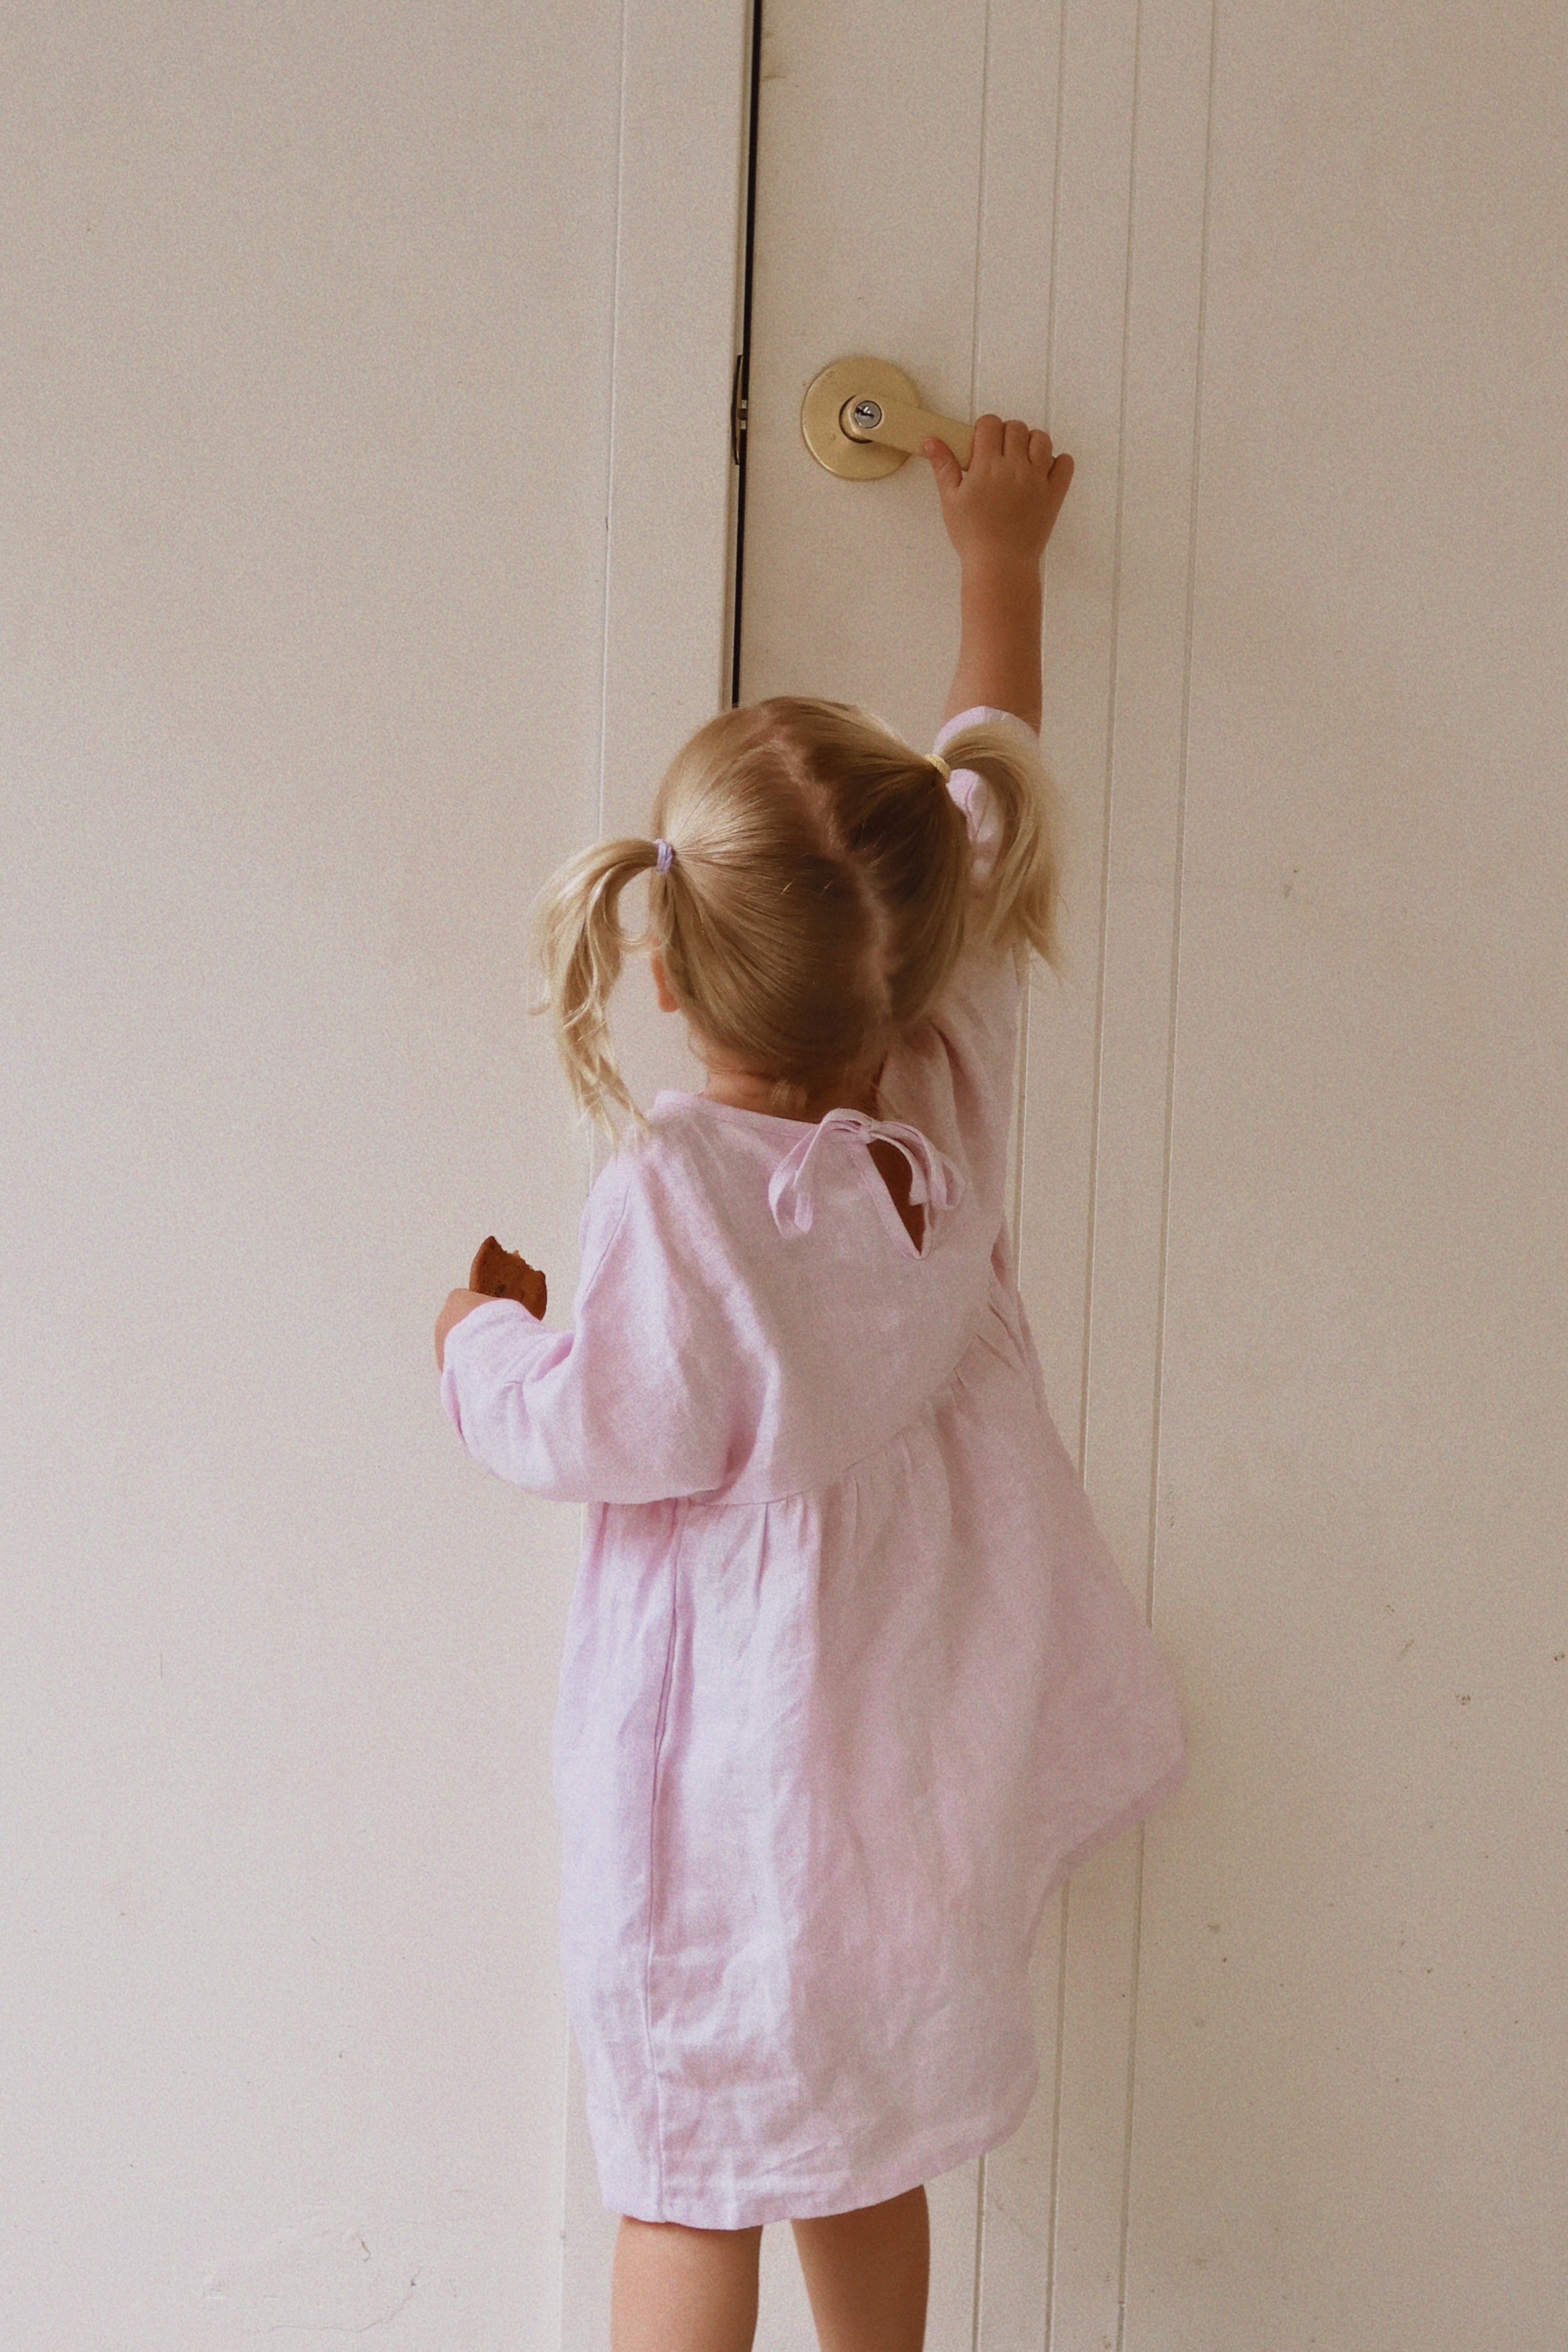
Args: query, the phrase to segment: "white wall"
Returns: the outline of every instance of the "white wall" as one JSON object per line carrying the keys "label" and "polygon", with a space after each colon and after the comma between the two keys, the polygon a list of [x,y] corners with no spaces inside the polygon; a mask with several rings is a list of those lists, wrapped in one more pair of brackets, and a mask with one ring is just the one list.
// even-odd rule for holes
{"label": "white wall", "polygon": [[[526,902],[555,862],[599,829],[601,792],[644,798],[658,764],[720,697],[740,32],[727,12],[697,39],[658,7],[424,1],[308,10],[83,1],[7,16],[3,41],[6,364],[0,373],[4,1059],[4,1792],[6,1862],[0,2334],[32,2352],[173,2352],[359,2329],[410,2352],[558,2342],[567,2078],[548,1746],[577,1522],[481,1476],[438,1412],[431,1325],[485,1232],[526,1247],[569,1302],[585,1166],[543,1025],[523,1014]],[[649,513],[645,476],[678,405],[687,421]]]}

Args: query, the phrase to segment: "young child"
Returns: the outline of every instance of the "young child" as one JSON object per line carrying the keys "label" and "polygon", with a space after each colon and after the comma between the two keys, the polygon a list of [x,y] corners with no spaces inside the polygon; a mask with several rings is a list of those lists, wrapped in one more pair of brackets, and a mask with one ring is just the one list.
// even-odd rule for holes
{"label": "young child", "polygon": [[[563,1840],[562,1959],[605,2205],[623,2217],[614,2270],[613,2352],[745,2352],[753,2341],[761,2225],[792,2221],[823,2346],[919,2352],[926,2298],[926,2180],[997,2145],[1019,2126],[1038,2082],[1027,1970],[1044,1902],[1085,1853],[1148,1813],[1181,1780],[1183,1741],[1172,1683],[1103,1542],[1049,1413],[1009,1251],[1006,1163],[1019,1016],[1031,950],[1051,957],[1057,866],[1040,762],[1041,557],[1072,473],[1044,434],[982,417],[967,474],[942,443],[926,444],[962,577],[960,657],[936,752],[923,755],[859,709],[786,697],[723,713],[696,732],[663,780],[648,838],[602,842],[570,864],[547,892],[540,939],[566,1071],[581,1105],[630,1129],[588,1200],[571,1328],[551,1330],[514,1301],[454,1291],[436,1328],[443,1401],[469,1452],[495,1474],[590,1509],[564,1654],[552,1766]],[[662,1092],[644,1120],[615,1071],[605,1012],[623,954],[621,891],[647,875],[658,999],[684,1016],[709,1080],[702,1095]]]}

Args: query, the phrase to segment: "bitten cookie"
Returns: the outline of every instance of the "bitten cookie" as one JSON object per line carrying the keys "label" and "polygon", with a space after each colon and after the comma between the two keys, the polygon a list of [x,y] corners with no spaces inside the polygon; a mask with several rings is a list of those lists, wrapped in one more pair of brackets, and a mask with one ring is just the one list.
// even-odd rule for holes
{"label": "bitten cookie", "polygon": [[484,1240],[473,1261],[468,1287],[490,1297],[505,1297],[521,1304],[536,1319],[544,1318],[548,1295],[546,1277],[542,1271],[530,1267],[520,1255],[503,1249],[493,1235]]}

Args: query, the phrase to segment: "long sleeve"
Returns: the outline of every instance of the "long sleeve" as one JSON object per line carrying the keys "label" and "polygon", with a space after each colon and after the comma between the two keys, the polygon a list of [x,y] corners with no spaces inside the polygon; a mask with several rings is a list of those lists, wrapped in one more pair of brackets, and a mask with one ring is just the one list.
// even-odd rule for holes
{"label": "long sleeve", "polygon": [[490,1472],[542,1496],[560,1500],[634,1503],[707,1491],[722,1481],[730,1450],[731,1393],[721,1369],[730,1352],[697,1268],[683,1262],[679,1234],[668,1234],[633,1155],[622,1154],[597,1184],[583,1220],[583,1265],[570,1331],[550,1330],[512,1301],[497,1300],[473,1310],[446,1336],[441,1401],[468,1452]]}

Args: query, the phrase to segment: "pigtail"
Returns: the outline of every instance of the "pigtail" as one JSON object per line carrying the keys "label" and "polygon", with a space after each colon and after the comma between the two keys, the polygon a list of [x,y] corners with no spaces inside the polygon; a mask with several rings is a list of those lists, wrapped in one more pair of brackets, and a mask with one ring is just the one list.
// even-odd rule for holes
{"label": "pigtail", "polygon": [[622,1112],[640,1132],[648,1123],[624,1085],[614,1058],[608,1023],[608,1002],[632,941],[622,930],[618,909],[622,891],[638,874],[656,866],[655,844],[626,838],[595,844],[565,865],[540,893],[535,940],[547,991],[545,1001],[532,1009],[552,1013],[556,1042],[568,1083],[578,1104],[614,1141],[620,1139],[610,1106]]}
{"label": "pigtail", "polygon": [[988,790],[989,819],[999,834],[993,867],[976,895],[973,910],[985,943],[998,948],[1029,946],[1054,967],[1060,968],[1061,950],[1058,919],[1061,818],[1056,793],[1037,751],[1017,730],[981,722],[956,731],[943,743],[943,755],[954,771],[968,770],[979,774]]}

